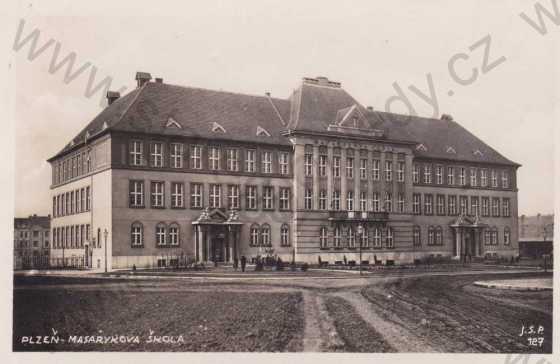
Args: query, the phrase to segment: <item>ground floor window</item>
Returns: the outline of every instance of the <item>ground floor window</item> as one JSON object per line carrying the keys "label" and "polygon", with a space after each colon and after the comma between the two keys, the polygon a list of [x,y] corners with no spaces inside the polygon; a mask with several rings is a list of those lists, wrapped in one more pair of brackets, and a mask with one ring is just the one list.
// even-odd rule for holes
{"label": "ground floor window", "polygon": [[281,227],[281,246],[290,246],[289,233],[289,227],[287,224],[283,224]]}
{"label": "ground floor window", "polygon": [[141,223],[140,222],[136,222],[132,224],[131,229],[131,243],[133,247],[136,246],[142,246],[143,244],[143,227]]}

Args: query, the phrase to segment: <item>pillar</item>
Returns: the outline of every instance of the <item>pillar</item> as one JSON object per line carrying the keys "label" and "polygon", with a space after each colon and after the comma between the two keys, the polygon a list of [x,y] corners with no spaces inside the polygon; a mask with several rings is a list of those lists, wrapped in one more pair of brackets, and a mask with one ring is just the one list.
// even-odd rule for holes
{"label": "pillar", "polygon": [[460,240],[461,238],[459,228],[457,228],[459,227],[455,228],[456,248],[455,257],[456,259],[460,259],[461,251],[461,244]]}

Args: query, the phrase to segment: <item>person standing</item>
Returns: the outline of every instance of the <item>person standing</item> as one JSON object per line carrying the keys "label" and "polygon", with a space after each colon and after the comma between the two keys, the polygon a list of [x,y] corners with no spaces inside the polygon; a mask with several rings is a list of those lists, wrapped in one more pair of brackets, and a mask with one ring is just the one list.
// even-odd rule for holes
{"label": "person standing", "polygon": [[239,263],[237,256],[234,257],[233,266],[235,271],[237,271]]}
{"label": "person standing", "polygon": [[241,268],[242,272],[245,272],[246,262],[246,258],[243,254],[243,256],[241,256]]}

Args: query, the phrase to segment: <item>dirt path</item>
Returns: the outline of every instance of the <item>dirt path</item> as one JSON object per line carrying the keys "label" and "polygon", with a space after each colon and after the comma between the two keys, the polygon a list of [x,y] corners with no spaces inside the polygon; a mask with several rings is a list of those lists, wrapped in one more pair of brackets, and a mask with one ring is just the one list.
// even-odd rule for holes
{"label": "dirt path", "polygon": [[371,303],[358,292],[352,291],[332,294],[344,299],[350,303],[365,322],[371,326],[383,336],[384,340],[398,352],[436,352],[441,351],[422,341],[416,336],[402,326],[394,322],[387,321],[377,313]]}
{"label": "dirt path", "polygon": [[329,316],[324,304],[322,296],[306,290],[303,293],[305,325],[304,327],[303,350],[305,352],[336,351],[336,347],[341,347],[342,343],[337,333],[331,318]]}

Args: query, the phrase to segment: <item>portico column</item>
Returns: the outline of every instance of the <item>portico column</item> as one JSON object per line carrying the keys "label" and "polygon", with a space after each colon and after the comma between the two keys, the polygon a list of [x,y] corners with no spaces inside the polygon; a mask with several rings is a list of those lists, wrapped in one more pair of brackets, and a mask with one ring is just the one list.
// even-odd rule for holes
{"label": "portico column", "polygon": [[459,228],[457,227],[455,228],[456,238],[456,249],[455,258],[460,259],[461,249],[460,235]]}
{"label": "portico column", "polygon": [[199,225],[194,225],[194,241],[195,245],[194,249],[195,253],[195,262],[198,262],[199,260],[199,232],[200,228]]}

